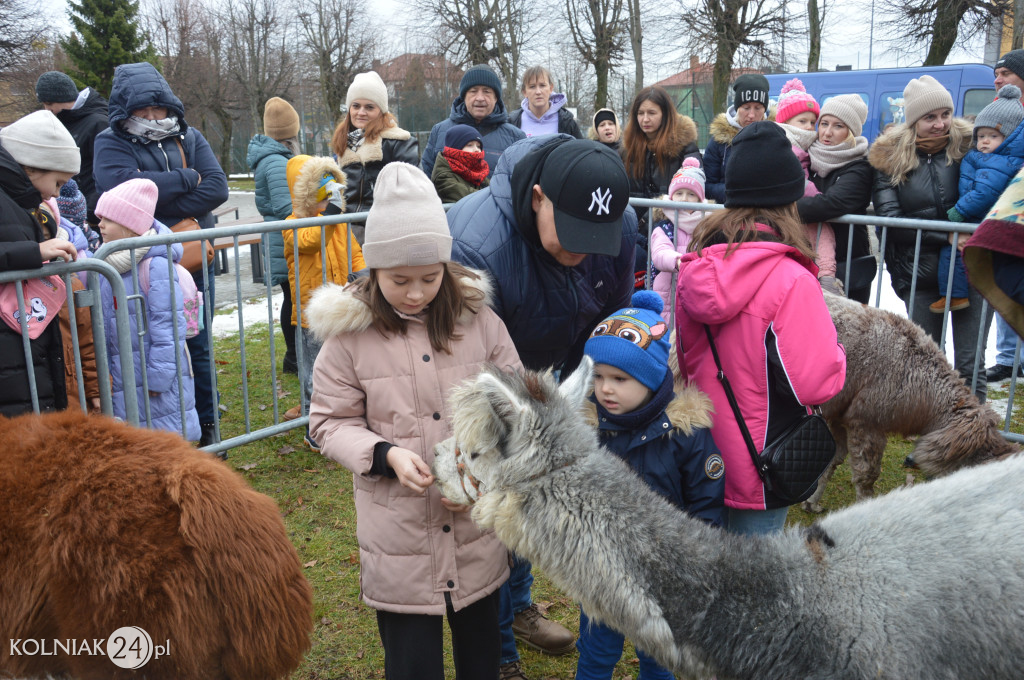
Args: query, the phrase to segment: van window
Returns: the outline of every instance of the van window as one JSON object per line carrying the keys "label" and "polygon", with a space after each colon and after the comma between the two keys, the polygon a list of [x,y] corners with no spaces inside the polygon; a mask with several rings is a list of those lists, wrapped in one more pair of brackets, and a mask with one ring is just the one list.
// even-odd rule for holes
{"label": "van window", "polygon": [[964,96],[961,116],[977,115],[982,109],[994,100],[996,92],[992,89],[972,89],[965,92]]}
{"label": "van window", "polygon": [[883,132],[887,124],[892,123],[899,124],[904,122],[904,102],[902,89],[897,91],[882,92],[879,96],[878,109],[879,133]]}

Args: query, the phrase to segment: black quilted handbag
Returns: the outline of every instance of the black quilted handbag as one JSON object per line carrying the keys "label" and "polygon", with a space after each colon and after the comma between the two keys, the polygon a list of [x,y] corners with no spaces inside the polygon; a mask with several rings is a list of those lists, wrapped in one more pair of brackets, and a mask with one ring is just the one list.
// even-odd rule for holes
{"label": "black quilted handbag", "polygon": [[815,406],[815,413],[805,415],[796,421],[758,454],[730,385],[724,373],[709,326],[705,325],[705,329],[718,371],[718,376],[734,413],[756,470],[768,489],[775,495],[791,504],[798,503],[810,497],[816,489],[818,480],[827,468],[835,455],[836,444],[826,423]]}

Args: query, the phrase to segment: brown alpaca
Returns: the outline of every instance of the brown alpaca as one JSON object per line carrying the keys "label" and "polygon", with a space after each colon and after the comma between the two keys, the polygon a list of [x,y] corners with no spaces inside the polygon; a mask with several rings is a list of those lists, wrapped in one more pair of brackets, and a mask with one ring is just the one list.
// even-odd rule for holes
{"label": "brown alpaca", "polygon": [[1001,435],[1001,420],[991,408],[978,402],[977,398],[952,367],[940,349],[922,329],[907,318],[832,295],[824,295],[847,356],[847,374],[843,390],[821,408],[838,445],[834,461],[819,482],[817,492],[803,504],[808,511],[821,512],[820,498],[833,471],[849,453],[853,481],[858,501],[873,495],[889,433],[920,436],[910,457],[929,476],[946,474],[965,466],[989,462],[1020,451]]}
{"label": "brown alpaca", "polygon": [[[311,643],[312,595],[274,500],[252,490],[238,474],[173,434],[130,427],[107,418],[68,412],[0,420],[0,674],[0,678],[72,678],[76,680],[136,678],[151,680],[268,680],[285,677],[298,666]],[[120,669],[106,655],[64,654],[50,656],[13,654],[9,640],[104,640],[122,626],[137,626],[149,633],[155,645],[170,640],[169,653],[136,670]]]}

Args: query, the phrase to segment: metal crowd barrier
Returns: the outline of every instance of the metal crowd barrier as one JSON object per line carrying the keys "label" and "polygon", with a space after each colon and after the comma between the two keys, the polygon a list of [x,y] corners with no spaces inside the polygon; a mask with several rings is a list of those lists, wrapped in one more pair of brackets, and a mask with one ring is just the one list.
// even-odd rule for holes
{"label": "metal crowd barrier", "polygon": [[[238,349],[244,432],[207,447],[206,451],[217,452],[247,444],[306,425],[308,416],[282,422],[276,388],[278,366],[275,343],[269,342],[270,375],[264,377],[271,382],[273,425],[256,428],[252,423],[250,377],[247,370],[247,326],[243,302],[253,296],[251,284],[249,296],[244,294],[240,262],[244,246],[251,244],[254,237],[273,232],[364,221],[367,213],[356,213],[303,219],[230,225],[194,232],[130,238],[102,245],[94,257],[72,263],[50,264],[39,270],[0,273],[0,283],[54,274],[67,278],[80,271],[88,272],[88,288],[73,295],[77,305],[93,308],[92,322],[103,413],[112,413],[108,359],[105,349],[103,317],[99,293],[99,276],[107,278],[117,300],[116,323],[119,350],[122,356],[131,356],[130,328],[126,304],[138,298],[137,278],[134,291],[125,291],[121,277],[113,267],[99,258],[115,251],[134,251],[138,248],[200,240],[217,242],[218,250],[235,261],[233,272],[216,278],[233,276],[238,330]],[[845,215],[830,222],[835,230],[849,224],[846,281],[850,275],[853,224],[879,228],[878,240],[883,253],[889,229],[910,228],[918,230],[915,248],[915,266],[921,253],[921,230],[972,233],[977,225],[932,221],[884,218],[868,215]],[[267,274],[258,290],[266,302],[266,327],[272,340],[278,324],[272,305],[273,289],[270,283],[270,254],[266,248],[252,250],[263,262],[251,263]],[[722,209],[719,205],[682,203],[632,198],[630,203],[638,210],[648,209],[648,230],[654,227],[651,210],[683,208],[711,211]],[[150,422],[148,390],[143,389],[144,403],[137,405],[134,390],[125,390],[126,421],[145,425]],[[300,303],[296,311],[296,348],[298,364],[302,359],[302,329],[301,282],[297,277],[295,297]],[[1008,432],[1017,381],[1012,378],[1003,430],[1008,438],[1024,442],[1024,435]],[[86,406],[76,332],[73,339],[80,405]],[[883,259],[879,254],[876,261],[875,307],[881,304]],[[213,381],[213,394],[217,395],[216,338],[211,337],[210,373]],[[978,340],[979,348],[974,375],[984,368],[984,341],[987,331],[984,322]],[[214,305],[204,304],[206,331],[212,333]],[[125,385],[134,382],[133,362],[122,362]],[[203,271],[200,287],[208,301],[211,281],[208,268]],[[321,262],[326,250],[325,230],[320,230]],[[224,281],[217,284],[219,296],[228,291]],[[1020,345],[1018,341],[1014,375],[1020,363]],[[293,239],[293,254],[298,261],[298,244]],[[31,357],[26,334],[24,344],[26,356]],[[35,408],[39,405],[34,384],[32,390]],[[146,384],[144,357],[141,380]],[[216,408],[218,440],[220,410]],[[911,291],[917,287],[917,277],[915,272]],[[180,376],[180,356],[175,361]],[[947,333],[944,320],[941,338]],[[647,287],[652,286],[648,274]],[[836,260],[844,261],[839,253]]]}

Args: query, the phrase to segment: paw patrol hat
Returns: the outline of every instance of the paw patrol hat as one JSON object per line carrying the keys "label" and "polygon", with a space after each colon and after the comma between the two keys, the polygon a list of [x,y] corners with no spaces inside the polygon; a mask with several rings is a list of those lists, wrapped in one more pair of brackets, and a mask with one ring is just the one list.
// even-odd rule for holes
{"label": "paw patrol hat", "polygon": [[661,316],[663,303],[659,293],[644,290],[633,294],[631,307],[622,309],[598,323],[584,347],[584,353],[596,362],[613,366],[628,374],[653,391],[657,391],[664,381],[668,369],[668,357],[670,346],[668,325]]}

